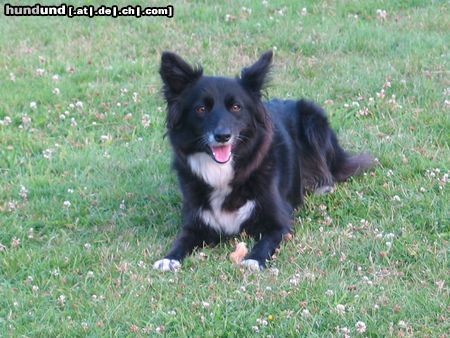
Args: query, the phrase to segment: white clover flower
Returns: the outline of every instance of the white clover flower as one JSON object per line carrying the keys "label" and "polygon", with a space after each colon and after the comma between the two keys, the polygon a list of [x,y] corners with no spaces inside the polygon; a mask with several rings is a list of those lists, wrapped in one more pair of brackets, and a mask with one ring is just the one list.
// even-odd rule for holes
{"label": "white clover flower", "polygon": [[22,184],[20,187],[19,195],[25,200],[27,200],[28,196],[28,191]]}
{"label": "white clover flower", "polygon": [[148,128],[150,125],[150,116],[148,114],[144,114],[142,117],[141,122],[144,128]]}
{"label": "white clover flower", "polygon": [[358,321],[355,325],[355,327],[358,333],[364,333],[366,330],[366,324],[364,322],[360,321]]}
{"label": "white clover flower", "polygon": [[293,278],[291,278],[289,282],[294,286],[295,286],[299,285],[300,281],[300,280],[299,276],[300,277],[297,273]]}
{"label": "white clover flower", "polygon": [[249,15],[252,13],[252,9],[246,7],[243,7],[242,6],[241,11]]}
{"label": "white clover flower", "polygon": [[398,326],[403,329],[406,329],[408,327],[407,323],[403,320],[401,320],[398,322]]}
{"label": "white clover flower", "polygon": [[439,280],[435,282],[435,284],[438,288],[438,290],[443,290],[445,283],[445,281],[443,280]]}
{"label": "white clover flower", "polygon": [[303,318],[309,318],[311,315],[309,310],[307,309],[303,309],[301,315]]}
{"label": "white clover flower", "polygon": [[397,195],[395,195],[392,197],[392,201],[400,202],[401,200],[401,198]]}
{"label": "white clover flower", "polygon": [[382,89],[381,90],[378,94],[378,91],[376,94],[378,98],[383,99],[385,98],[385,91],[386,90]]}
{"label": "white clover flower", "polygon": [[345,314],[346,310],[346,309],[345,305],[339,304],[337,304],[336,307],[336,312],[340,315],[341,315]]}
{"label": "white clover flower", "polygon": [[365,227],[368,227],[370,224],[368,220],[362,219],[360,220],[361,226]]}
{"label": "white clover flower", "polygon": [[256,322],[261,325],[266,326],[268,325],[268,321],[267,320],[258,318],[257,320],[256,318]]}
{"label": "white clover flower", "polygon": [[105,142],[110,141],[112,140],[112,136],[108,134],[109,135],[102,135],[100,138],[101,142]]}
{"label": "white clover flower", "polygon": [[269,273],[274,276],[278,276],[279,274],[279,269],[274,267],[272,267],[269,269]]}
{"label": "white clover flower", "polygon": [[377,19],[381,20],[385,20],[387,18],[387,14],[386,10],[378,9],[376,11]]}
{"label": "white clover flower", "polygon": [[342,328],[338,329],[344,336],[344,338],[349,338],[350,336],[350,329],[346,328],[348,327],[344,327]]}
{"label": "white clover flower", "polygon": [[15,201],[9,201],[7,205],[8,209],[8,211],[13,212],[11,211],[15,211],[17,209],[17,205]]}
{"label": "white clover flower", "polygon": [[14,237],[11,241],[11,246],[14,248],[16,248],[20,246],[21,242],[22,241],[18,238]]}
{"label": "white clover flower", "polygon": [[22,123],[24,127],[28,127],[30,126],[32,121],[31,119],[32,118],[27,115],[24,115],[22,118]]}
{"label": "white clover flower", "polygon": [[368,108],[366,107],[365,107],[362,109],[357,111],[357,115],[362,116],[368,116],[370,112]]}
{"label": "white clover flower", "polygon": [[121,210],[125,210],[126,208],[125,202],[126,201],[122,200],[119,206],[119,207]]}
{"label": "white clover flower", "polygon": [[52,160],[54,151],[53,149],[47,149],[43,151],[43,155],[45,159],[50,160]]}
{"label": "white clover flower", "polygon": [[11,118],[8,116],[4,116],[6,117],[2,120],[0,120],[0,125],[2,125],[7,126],[11,124],[12,122]]}
{"label": "white clover flower", "polygon": [[228,22],[236,20],[236,16],[230,15],[231,14],[226,14],[225,17],[225,21]]}
{"label": "white clover flower", "polygon": [[60,295],[58,298],[58,303],[62,306],[66,305],[65,304],[66,298],[64,295]]}
{"label": "white clover flower", "polygon": [[393,233],[387,233],[389,234],[385,234],[384,237],[387,239],[391,240],[395,238],[395,234]]}

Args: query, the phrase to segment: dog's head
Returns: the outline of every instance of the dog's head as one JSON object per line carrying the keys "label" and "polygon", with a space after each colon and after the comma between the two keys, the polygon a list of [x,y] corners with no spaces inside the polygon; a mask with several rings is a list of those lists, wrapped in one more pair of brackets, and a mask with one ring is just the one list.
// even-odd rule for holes
{"label": "dog's head", "polygon": [[239,78],[210,77],[204,75],[201,67],[193,68],[176,54],[168,52],[162,54],[160,73],[164,84],[163,91],[168,106],[167,121],[168,133],[176,152],[183,156],[200,152],[207,152],[217,163],[227,163],[235,155],[246,156],[239,153],[240,145],[248,142],[254,137],[258,127],[266,127],[268,117],[261,101],[261,92],[266,82],[272,59],[272,51],[263,54],[258,61],[251,66],[242,70]]}

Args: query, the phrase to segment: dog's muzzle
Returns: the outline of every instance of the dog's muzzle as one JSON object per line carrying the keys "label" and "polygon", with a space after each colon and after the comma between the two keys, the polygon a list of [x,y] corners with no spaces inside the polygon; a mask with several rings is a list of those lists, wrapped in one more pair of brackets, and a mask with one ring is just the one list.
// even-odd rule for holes
{"label": "dog's muzzle", "polygon": [[233,139],[231,131],[227,128],[217,128],[214,133],[210,134],[208,138],[210,142],[209,141],[209,146],[213,157],[215,161],[222,164],[227,163],[231,159],[232,151],[232,139]]}

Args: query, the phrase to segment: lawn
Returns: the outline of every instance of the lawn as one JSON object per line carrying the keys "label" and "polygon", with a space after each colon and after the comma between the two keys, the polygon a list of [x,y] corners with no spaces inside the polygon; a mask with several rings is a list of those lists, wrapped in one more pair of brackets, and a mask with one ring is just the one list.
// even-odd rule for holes
{"label": "lawn", "polygon": [[[450,329],[449,275],[450,73],[450,7],[447,1],[255,1],[189,1],[158,2],[159,6],[173,5],[174,17],[95,17],[0,17],[0,267],[0,336],[18,337],[74,336],[263,337],[386,336],[447,337]],[[271,86],[267,90],[267,97],[311,98],[324,106],[344,146],[354,152],[368,150],[379,160],[372,171],[338,186],[334,194],[308,197],[304,207],[295,213],[295,238],[284,243],[277,256],[262,273],[251,273],[233,265],[228,257],[237,241],[253,242],[247,238],[226,241],[214,248],[202,248],[186,259],[181,272],[163,273],[153,270],[151,265],[167,251],[180,226],[180,196],[165,133],[165,105],[160,92],[159,61],[162,50],[175,51],[194,64],[201,63],[207,74],[234,76],[269,48],[275,52]],[[145,2],[120,0],[120,6]],[[66,1],[77,6],[81,1]]]}

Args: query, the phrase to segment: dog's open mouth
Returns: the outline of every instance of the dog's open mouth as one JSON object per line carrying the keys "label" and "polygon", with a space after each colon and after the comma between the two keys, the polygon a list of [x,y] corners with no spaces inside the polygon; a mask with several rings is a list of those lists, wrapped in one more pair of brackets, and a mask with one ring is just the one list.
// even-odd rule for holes
{"label": "dog's open mouth", "polygon": [[219,163],[223,164],[226,163],[230,160],[231,156],[231,152],[232,148],[231,144],[227,144],[229,145],[214,146],[210,146],[214,160]]}

